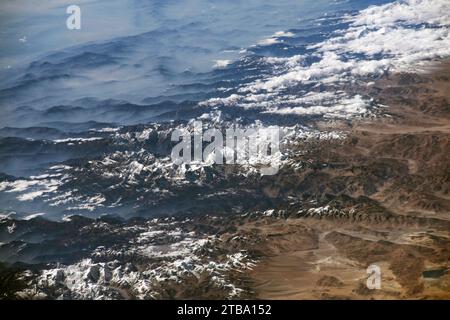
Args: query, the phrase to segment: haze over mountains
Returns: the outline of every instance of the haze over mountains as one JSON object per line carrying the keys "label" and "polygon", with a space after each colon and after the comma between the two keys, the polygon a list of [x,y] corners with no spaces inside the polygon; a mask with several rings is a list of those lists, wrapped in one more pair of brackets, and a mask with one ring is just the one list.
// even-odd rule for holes
{"label": "haze over mountains", "polygon": [[[441,63],[450,56],[450,4],[444,0],[372,1],[226,1],[111,1],[81,2],[82,13],[86,20],[80,32],[54,29],[59,20],[65,28],[64,1],[52,1],[43,8],[28,8],[23,17],[15,14],[27,1],[1,3],[10,16],[4,19],[6,43],[18,40],[0,55],[0,259],[23,271],[29,288],[36,285],[36,292],[22,291],[27,298],[108,299],[149,298],[237,298],[256,297],[325,298],[372,297],[361,284],[368,263],[382,263],[390,278],[388,286],[376,297],[448,297],[449,218],[448,135],[448,66]],[[174,143],[170,140],[173,129],[190,130],[193,120],[202,120],[204,129],[280,127],[281,151],[270,158],[281,168],[277,175],[263,177],[251,161],[237,165],[216,165],[206,162],[175,165],[170,157]],[[440,275],[429,281],[428,273],[434,270]],[[278,274],[291,274],[288,284]],[[40,26],[34,31],[24,25],[28,24]]]}

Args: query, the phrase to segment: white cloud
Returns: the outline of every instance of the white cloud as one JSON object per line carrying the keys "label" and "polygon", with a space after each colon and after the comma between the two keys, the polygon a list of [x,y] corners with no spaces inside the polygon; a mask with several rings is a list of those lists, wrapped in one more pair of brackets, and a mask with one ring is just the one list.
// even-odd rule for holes
{"label": "white cloud", "polygon": [[293,37],[295,34],[291,32],[279,31],[275,33],[274,33],[273,37]]}
{"label": "white cloud", "polygon": [[[296,94],[286,93],[288,89],[300,84],[340,86],[342,83],[352,81],[357,77],[380,74],[388,70],[406,70],[434,59],[450,56],[450,36],[449,32],[450,22],[450,2],[446,0],[409,0],[378,6],[373,6],[361,11],[355,15],[343,18],[351,24],[347,29],[336,31],[334,37],[309,47],[319,60],[309,65],[304,64],[304,57],[299,55],[288,58],[265,57],[263,61],[273,65],[273,74],[254,81],[239,88],[237,93],[224,98],[209,99],[200,105],[225,105],[246,108],[265,108],[267,113],[318,114],[341,117],[346,114],[358,114],[366,111],[367,103],[358,96],[354,97],[342,95],[332,91],[324,93],[313,101],[303,91]],[[277,37],[291,35],[283,32],[278,32],[271,38],[264,40],[259,44],[272,44],[278,41]]]}
{"label": "white cloud", "polygon": [[214,68],[223,68],[230,64],[233,61],[229,60],[215,60]]}
{"label": "white cloud", "polygon": [[264,39],[259,41],[258,44],[258,45],[265,46],[271,45],[280,42],[277,38],[267,38],[269,39]]}

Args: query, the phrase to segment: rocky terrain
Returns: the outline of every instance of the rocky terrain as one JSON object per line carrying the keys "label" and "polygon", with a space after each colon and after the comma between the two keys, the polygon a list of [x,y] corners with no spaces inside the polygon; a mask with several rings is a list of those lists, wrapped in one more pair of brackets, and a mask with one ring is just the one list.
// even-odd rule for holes
{"label": "rocky terrain", "polygon": [[[401,73],[383,77],[370,89],[377,102],[387,106],[384,116],[375,120],[332,124],[349,134],[342,144],[314,142],[298,160],[310,163],[310,169],[289,174],[292,187],[285,196],[298,200],[298,194],[310,195],[307,199],[313,203],[310,209],[300,208],[294,200],[281,214],[290,216],[286,220],[260,224],[255,229],[266,236],[273,251],[251,271],[256,295],[262,298],[321,298],[330,299],[367,298],[400,299],[404,298],[449,299],[450,277],[448,272],[450,256],[450,200],[449,196],[450,178],[450,123],[448,82],[450,75],[450,64],[446,62],[420,74]],[[365,284],[367,266],[374,263],[381,267],[382,281],[381,290],[368,290]],[[273,182],[266,188],[274,193],[287,192],[276,186],[287,185],[286,180]],[[330,123],[318,123],[324,129],[329,127]],[[302,245],[285,245],[298,242]],[[294,219],[298,214],[303,219]]]}
{"label": "rocky terrain", "polygon": [[[363,89],[356,85],[345,88],[347,92],[356,91],[371,97],[377,107],[363,117],[342,120],[317,118],[306,133],[298,128],[284,135],[280,172],[273,176],[262,176],[248,166],[191,166],[174,169],[164,164],[169,147],[164,125],[136,126],[94,131],[75,140],[59,137],[61,141],[35,148],[70,148],[72,144],[85,144],[86,156],[52,168],[46,175],[27,179],[2,176],[3,195],[18,195],[26,198],[45,197],[47,206],[55,205],[55,213],[64,210],[64,221],[51,221],[39,216],[5,211],[0,221],[0,261],[7,263],[0,268],[1,292],[2,297],[42,299],[162,299],[180,298],[356,299],[450,299],[450,95],[448,91],[450,63],[445,62],[417,73],[389,73]],[[366,287],[366,267],[376,263],[381,269],[381,290],[371,290]],[[69,214],[72,207],[94,213],[92,218]],[[123,216],[101,215],[103,208],[116,209]],[[109,148],[110,156],[94,154]],[[128,210],[134,212],[129,220],[122,214]],[[145,216],[147,209],[152,207],[152,217]],[[73,190],[75,186],[87,186],[82,190]],[[151,155],[140,149],[151,150]]]}

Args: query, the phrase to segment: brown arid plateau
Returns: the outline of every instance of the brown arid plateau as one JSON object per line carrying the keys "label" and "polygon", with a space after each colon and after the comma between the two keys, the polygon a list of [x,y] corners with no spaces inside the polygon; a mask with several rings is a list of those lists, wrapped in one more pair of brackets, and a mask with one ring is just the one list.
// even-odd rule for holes
{"label": "brown arid plateau", "polygon": [[[285,203],[279,203],[270,216],[245,220],[235,219],[235,231],[223,233],[221,240],[232,245],[237,237],[247,240],[240,245],[258,258],[258,265],[246,274],[246,282],[252,297],[267,299],[450,299],[450,64],[446,62],[418,73],[402,73],[385,76],[372,86],[369,93],[382,105],[388,106],[379,118],[316,124],[323,130],[340,128],[348,134],[344,142],[308,142],[298,145],[303,151],[296,160],[311,164],[307,169],[295,172],[286,169],[262,182],[262,191],[269,195],[286,199]],[[381,290],[368,289],[366,268],[373,263],[381,268]],[[302,198],[302,209],[294,202],[288,200]],[[315,209],[307,209],[307,202],[314,204]]]}

